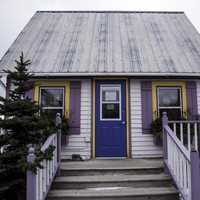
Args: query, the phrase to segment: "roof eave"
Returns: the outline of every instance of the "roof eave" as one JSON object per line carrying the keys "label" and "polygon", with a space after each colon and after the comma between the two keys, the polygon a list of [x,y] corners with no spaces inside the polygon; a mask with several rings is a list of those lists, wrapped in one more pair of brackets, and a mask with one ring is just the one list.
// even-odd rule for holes
{"label": "roof eave", "polygon": [[151,77],[153,76],[158,77],[162,76],[173,77],[199,77],[200,79],[200,72],[196,73],[165,73],[159,72],[155,73],[151,72],[139,73],[140,72],[136,73],[131,72],[129,73],[126,72],[116,73],[103,72],[99,73],[90,73],[86,72],[80,73],[68,73],[70,72],[62,73],[48,73],[42,72],[44,73],[34,73],[32,74],[36,77],[47,77],[45,76],[52,77],[73,77],[77,76],[82,77],[99,77],[103,76],[110,77],[108,76],[123,77],[128,77],[132,76],[137,77]]}

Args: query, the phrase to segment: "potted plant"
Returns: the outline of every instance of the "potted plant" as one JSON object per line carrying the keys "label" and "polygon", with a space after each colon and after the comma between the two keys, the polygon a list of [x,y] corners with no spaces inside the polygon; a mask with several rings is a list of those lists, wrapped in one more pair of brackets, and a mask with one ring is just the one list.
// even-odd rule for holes
{"label": "potted plant", "polygon": [[162,130],[162,119],[160,118],[156,118],[153,122],[152,120],[151,127],[151,132],[154,136],[154,143],[158,146],[162,146],[162,133],[163,135]]}
{"label": "potted plant", "polygon": [[68,117],[67,119],[64,115],[62,118],[61,129],[62,137],[61,135],[61,140],[62,146],[66,146],[68,144],[69,130],[70,126],[69,128],[69,122]]}

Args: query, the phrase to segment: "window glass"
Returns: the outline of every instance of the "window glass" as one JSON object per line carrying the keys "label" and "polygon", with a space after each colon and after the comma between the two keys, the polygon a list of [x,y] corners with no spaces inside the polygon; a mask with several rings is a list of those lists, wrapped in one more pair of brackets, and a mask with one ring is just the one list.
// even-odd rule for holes
{"label": "window glass", "polygon": [[102,118],[105,119],[118,119],[120,118],[119,113],[119,104],[111,103],[104,103],[102,106]]}
{"label": "window glass", "polygon": [[162,116],[163,112],[166,112],[169,119],[170,120],[180,120],[182,115],[181,113],[181,109],[160,109],[159,111],[159,115]]}
{"label": "window glass", "polygon": [[62,107],[63,105],[63,89],[59,88],[42,88],[41,91],[41,105],[47,107],[47,106],[50,107]]}
{"label": "window glass", "polygon": [[64,112],[64,88],[45,87],[44,87],[41,87],[40,90],[40,95],[41,93],[40,100],[40,104],[42,107],[44,112],[48,114],[50,118],[55,119],[56,117],[56,113],[60,113],[61,115],[62,116]]}
{"label": "window glass", "polygon": [[102,96],[102,101],[119,101],[119,91],[117,90],[106,90],[108,91],[104,90],[103,89]]}
{"label": "window glass", "polygon": [[180,89],[163,89],[165,88],[161,89],[160,87],[159,94],[159,106],[165,107],[166,106],[180,106]]}
{"label": "window glass", "polygon": [[158,116],[160,116],[161,117],[163,112],[167,112],[167,113],[169,120],[177,120],[181,119],[182,115],[182,108],[181,91],[181,87],[158,87],[157,90],[157,98],[158,106],[157,104],[158,110]]}
{"label": "window glass", "polygon": [[105,86],[101,86],[101,104],[100,102],[101,110],[101,118],[102,120],[107,119],[112,119],[119,120],[120,118],[120,109],[121,104],[120,100],[121,88],[118,86],[107,86],[103,85]]}
{"label": "window glass", "polygon": [[63,109],[43,109],[44,113],[46,113],[51,119],[55,119],[56,118],[56,114],[59,113],[60,113],[62,117],[63,113]]}

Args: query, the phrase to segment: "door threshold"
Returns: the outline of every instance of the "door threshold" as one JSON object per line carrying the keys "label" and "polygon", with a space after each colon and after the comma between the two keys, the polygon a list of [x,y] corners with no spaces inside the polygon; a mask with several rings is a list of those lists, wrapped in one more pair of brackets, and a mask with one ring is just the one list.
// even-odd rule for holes
{"label": "door threshold", "polygon": [[97,157],[94,159],[99,160],[123,160],[128,158],[126,157]]}

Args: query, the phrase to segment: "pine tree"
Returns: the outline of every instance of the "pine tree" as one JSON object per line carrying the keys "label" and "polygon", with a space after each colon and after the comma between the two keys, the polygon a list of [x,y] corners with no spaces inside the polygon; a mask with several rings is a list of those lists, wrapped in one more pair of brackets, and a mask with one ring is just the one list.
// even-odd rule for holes
{"label": "pine tree", "polygon": [[[52,153],[55,148],[51,147],[44,154],[40,150],[41,145],[43,144],[47,137],[55,131],[53,122],[46,117],[40,107],[34,102],[26,96],[26,92],[30,90],[33,87],[30,81],[34,76],[28,72],[28,67],[32,62],[29,60],[24,60],[23,52],[18,60],[16,60],[16,66],[14,71],[7,70],[8,77],[14,89],[9,91],[9,97],[7,98],[0,97],[0,115],[4,116],[4,118],[0,120],[0,128],[4,129],[4,134],[0,136],[0,148],[3,147],[3,153],[0,154],[0,192],[5,196],[0,196],[0,199],[24,199],[25,197],[22,192],[23,188],[25,188],[25,178],[27,167],[34,171],[36,171],[36,167],[42,167],[39,162],[43,159],[51,159]],[[36,147],[37,158],[35,162],[32,166],[29,166],[26,159],[28,150],[30,143]],[[17,198],[18,194],[20,196]]]}

